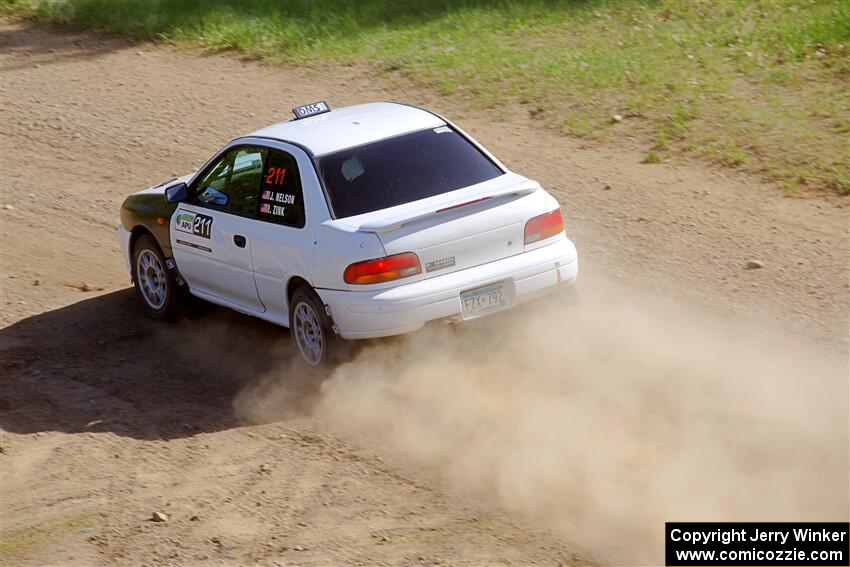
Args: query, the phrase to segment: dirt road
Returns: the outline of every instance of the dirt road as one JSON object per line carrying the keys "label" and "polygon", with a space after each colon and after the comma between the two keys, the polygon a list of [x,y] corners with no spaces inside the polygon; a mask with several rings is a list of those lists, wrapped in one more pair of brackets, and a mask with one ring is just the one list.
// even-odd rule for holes
{"label": "dirt road", "polygon": [[[151,564],[570,564],[653,559],[664,519],[847,519],[848,220],[845,200],[783,198],[778,190],[729,171],[713,171],[698,164],[640,164],[639,141],[626,140],[614,147],[567,139],[535,126],[524,108],[480,110],[461,98],[440,98],[402,77],[378,78],[364,67],[280,69],[226,56],[205,57],[118,40],[3,25],[0,98],[0,187],[2,191],[0,378],[3,554],[19,564]],[[287,331],[215,308],[196,308],[174,327],[151,323],[136,307],[116,241],[117,210],[125,194],[195,168],[228,139],[288,116],[291,106],[323,98],[338,106],[369,100],[399,99],[433,108],[455,119],[516,170],[539,180],[559,197],[583,259],[582,291],[588,302],[579,309],[527,310],[463,329],[438,329],[366,347],[358,359],[334,372],[320,388],[302,385],[293,366]],[[154,510],[168,515],[168,522],[147,521]],[[745,270],[748,260],[762,261],[763,269]]]}

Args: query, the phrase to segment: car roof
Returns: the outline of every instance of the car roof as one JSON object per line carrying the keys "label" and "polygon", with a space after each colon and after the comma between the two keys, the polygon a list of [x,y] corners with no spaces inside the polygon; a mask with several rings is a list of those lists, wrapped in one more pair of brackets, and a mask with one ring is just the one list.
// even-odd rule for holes
{"label": "car roof", "polygon": [[322,155],[411,132],[442,126],[446,122],[430,112],[415,107],[393,102],[375,102],[339,108],[320,114],[301,119],[286,121],[271,125],[256,131],[249,135],[253,137],[265,137],[298,144],[307,148],[317,157]]}

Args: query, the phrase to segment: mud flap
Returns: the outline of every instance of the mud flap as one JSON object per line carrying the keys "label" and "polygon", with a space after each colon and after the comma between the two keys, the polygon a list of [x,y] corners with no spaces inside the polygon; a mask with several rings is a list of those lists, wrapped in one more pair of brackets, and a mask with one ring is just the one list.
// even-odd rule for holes
{"label": "mud flap", "polygon": [[334,332],[338,337],[340,333],[340,329],[338,325],[334,322],[332,312],[330,305],[326,304],[324,306],[325,312],[330,321],[333,332]]}
{"label": "mud flap", "polygon": [[179,271],[177,267],[176,263],[173,258],[169,257],[170,258],[166,258],[166,268],[174,273],[175,280],[178,285],[184,287],[186,283]]}

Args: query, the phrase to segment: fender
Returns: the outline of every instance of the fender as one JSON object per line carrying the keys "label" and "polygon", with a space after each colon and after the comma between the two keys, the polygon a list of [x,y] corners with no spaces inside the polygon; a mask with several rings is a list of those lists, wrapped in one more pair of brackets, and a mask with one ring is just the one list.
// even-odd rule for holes
{"label": "fender", "polygon": [[[132,232],[136,228],[141,226],[147,229],[155,238],[166,258],[172,257],[172,250],[170,242],[170,219],[178,205],[166,202],[163,193],[139,193],[130,196],[123,202],[120,215],[121,223],[125,230]],[[157,219],[165,219],[163,224]]]}
{"label": "fender", "polygon": [[126,231],[131,232],[139,226],[146,228],[154,237],[167,259],[173,256],[170,241],[170,219],[177,207],[177,203],[168,203],[165,198],[165,192],[168,187],[180,182],[187,182],[195,173],[174,178],[131,195],[123,201],[120,211],[120,218],[121,224]]}

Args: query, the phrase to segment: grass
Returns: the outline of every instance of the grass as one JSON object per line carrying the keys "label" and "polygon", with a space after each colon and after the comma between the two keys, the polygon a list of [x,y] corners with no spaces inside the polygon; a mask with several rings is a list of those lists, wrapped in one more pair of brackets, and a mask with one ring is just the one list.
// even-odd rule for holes
{"label": "grass", "polygon": [[662,161],[660,156],[654,151],[649,151],[645,156],[641,163],[649,164],[658,163]]}
{"label": "grass", "polygon": [[3,14],[91,29],[123,33],[143,40],[161,40],[213,52],[236,50],[277,64],[312,65],[323,62],[372,64],[378,73],[403,75],[444,94],[469,98],[484,106],[525,105],[532,117],[567,134],[599,140],[616,140],[619,136],[637,135],[647,140],[647,152],[656,162],[681,153],[757,173],[791,191],[822,190],[850,195],[850,94],[850,3],[845,0],[435,0],[295,0],[274,2],[270,0],[0,0]]}
{"label": "grass", "polygon": [[49,544],[71,532],[75,532],[89,524],[97,517],[93,510],[85,510],[70,517],[27,528],[11,533],[3,533],[0,539],[0,563],[13,558],[20,559],[35,550]]}

